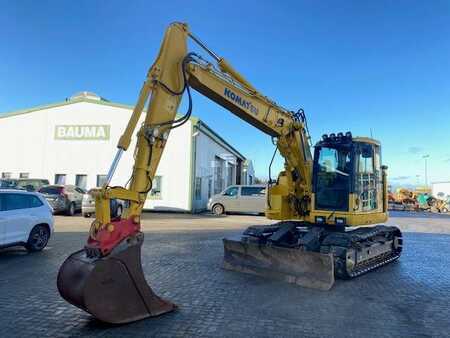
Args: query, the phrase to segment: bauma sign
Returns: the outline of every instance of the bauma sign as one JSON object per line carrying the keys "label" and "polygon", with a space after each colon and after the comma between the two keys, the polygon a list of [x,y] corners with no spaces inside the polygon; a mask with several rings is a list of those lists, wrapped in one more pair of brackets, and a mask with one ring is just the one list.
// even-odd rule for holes
{"label": "bauma sign", "polygon": [[55,131],[54,138],[57,140],[109,140],[110,136],[110,125],[55,125]]}

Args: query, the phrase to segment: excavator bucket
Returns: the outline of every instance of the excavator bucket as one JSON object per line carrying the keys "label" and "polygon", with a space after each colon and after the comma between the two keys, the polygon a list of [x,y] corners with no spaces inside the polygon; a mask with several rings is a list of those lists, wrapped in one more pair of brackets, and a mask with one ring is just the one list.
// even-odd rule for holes
{"label": "excavator bucket", "polygon": [[286,282],[296,284],[305,287],[323,290],[328,290],[334,285],[334,267],[332,254],[324,254],[320,253],[303,251],[299,249],[279,247],[271,245],[256,243],[248,241],[243,241],[239,239],[223,239],[224,247],[224,268],[230,270],[252,274],[282,280]]}
{"label": "excavator bucket", "polygon": [[177,306],[159,297],[154,293],[145,280],[141,264],[141,248],[144,236],[141,232],[136,235],[127,238],[118,245],[107,257],[89,257],[88,252],[84,249],[71,254],[60,268],[57,280],[57,286],[61,296],[70,303],[88,312],[101,321],[114,324],[121,324],[163,314],[174,310]]}

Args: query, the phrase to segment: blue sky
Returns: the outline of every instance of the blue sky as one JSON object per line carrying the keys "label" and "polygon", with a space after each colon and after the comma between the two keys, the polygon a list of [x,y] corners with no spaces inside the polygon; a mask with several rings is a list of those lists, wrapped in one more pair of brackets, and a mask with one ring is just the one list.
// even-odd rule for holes
{"label": "blue sky", "polygon": [[[2,1],[0,15],[0,113],[61,101],[75,92],[83,90],[93,91],[114,102],[134,104],[146,72],[156,55],[165,28],[172,21],[188,22],[192,31],[220,55],[225,57],[261,91],[282,105],[293,110],[303,107],[307,114],[313,141],[318,140],[323,133],[351,130],[354,135],[372,135],[383,143],[383,162],[388,165],[392,183],[424,183],[424,154],[429,154],[429,181],[450,180],[450,1],[282,1],[89,1]],[[253,161],[258,175],[264,178],[274,148],[268,137],[200,95],[194,95],[194,113]],[[275,168],[281,168],[283,162],[278,158]]]}

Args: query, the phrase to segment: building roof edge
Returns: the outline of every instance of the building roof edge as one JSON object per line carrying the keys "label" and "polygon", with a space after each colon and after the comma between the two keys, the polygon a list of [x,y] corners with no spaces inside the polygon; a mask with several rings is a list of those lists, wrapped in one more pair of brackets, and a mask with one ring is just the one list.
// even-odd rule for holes
{"label": "building roof edge", "polygon": [[108,101],[91,99],[87,98],[75,98],[77,99],[72,99],[60,102],[53,103],[49,104],[36,106],[31,108],[14,111],[2,113],[0,115],[0,119],[3,118],[31,113],[34,112],[53,108],[72,104],[84,102],[115,107],[122,108],[133,109],[134,106],[123,104]]}
{"label": "building roof edge", "polygon": [[244,161],[246,160],[246,157],[243,155],[235,148],[231,145],[205,123],[201,120],[195,117],[194,116],[195,121],[196,122],[192,121],[201,131],[203,129],[202,128],[208,132],[215,138],[217,142],[226,148],[236,156],[240,158]]}

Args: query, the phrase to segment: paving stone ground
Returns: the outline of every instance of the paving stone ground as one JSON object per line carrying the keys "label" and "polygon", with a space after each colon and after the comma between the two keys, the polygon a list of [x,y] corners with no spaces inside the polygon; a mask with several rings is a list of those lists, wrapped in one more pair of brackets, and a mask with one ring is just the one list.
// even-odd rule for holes
{"label": "paving stone ground", "polygon": [[328,292],[307,289],[221,269],[223,251],[221,238],[242,232],[238,229],[226,230],[166,231],[162,230],[147,231],[143,252],[143,266],[147,280],[157,293],[179,305],[179,309],[171,314],[121,326],[105,325],[61,299],[56,288],[56,276],[59,267],[68,254],[83,246],[86,234],[79,231],[71,232],[66,229],[55,233],[47,249],[37,254],[28,254],[22,248],[0,249],[0,337],[235,337],[239,336],[278,337],[310,336],[373,337],[413,336],[430,337],[450,336],[450,235],[406,232],[404,253],[399,261],[351,281],[337,281],[334,287]]}

